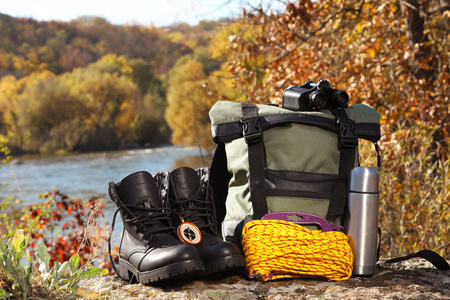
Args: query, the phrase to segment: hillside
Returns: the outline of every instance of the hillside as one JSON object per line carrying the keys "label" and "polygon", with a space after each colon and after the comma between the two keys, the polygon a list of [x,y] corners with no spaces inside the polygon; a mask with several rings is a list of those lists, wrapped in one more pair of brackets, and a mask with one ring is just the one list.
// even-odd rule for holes
{"label": "hillside", "polygon": [[25,18],[15,18],[0,13],[0,134],[12,133],[17,138],[9,141],[13,152],[44,152],[89,151],[115,149],[121,144],[138,144],[142,146],[152,146],[170,142],[171,134],[165,120],[166,97],[169,72],[180,58],[190,56],[201,50],[206,69],[212,70],[221,65],[210,61],[206,49],[210,38],[220,27],[223,22],[201,22],[196,26],[181,24],[164,28],[145,27],[136,25],[116,26],[99,17],[82,17],[70,22],[42,22]]}
{"label": "hillside", "polygon": [[[118,26],[108,23],[105,19],[96,17],[84,17],[68,22],[39,22],[33,19],[13,18],[0,13],[0,51],[1,55],[0,76],[12,74],[18,77],[26,76],[40,67],[57,74],[70,71],[78,67],[85,67],[90,63],[94,62],[104,55],[110,53],[118,55],[123,55],[128,59],[142,59],[150,63],[157,73],[165,73],[171,68],[179,57],[192,52],[191,48],[181,41],[177,42],[171,41],[168,35],[159,29],[134,25]],[[14,62],[19,60],[29,67],[27,68]]]}

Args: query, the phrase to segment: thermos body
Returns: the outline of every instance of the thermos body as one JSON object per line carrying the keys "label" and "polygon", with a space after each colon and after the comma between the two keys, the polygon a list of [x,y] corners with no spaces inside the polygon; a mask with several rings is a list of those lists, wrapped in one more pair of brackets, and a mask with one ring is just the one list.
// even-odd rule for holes
{"label": "thermos body", "polygon": [[377,255],[378,210],[379,206],[378,172],[375,168],[363,167],[356,167],[352,169],[350,176],[348,198],[348,212],[346,228],[350,243],[354,256],[353,275],[364,275],[369,276],[375,274]]}

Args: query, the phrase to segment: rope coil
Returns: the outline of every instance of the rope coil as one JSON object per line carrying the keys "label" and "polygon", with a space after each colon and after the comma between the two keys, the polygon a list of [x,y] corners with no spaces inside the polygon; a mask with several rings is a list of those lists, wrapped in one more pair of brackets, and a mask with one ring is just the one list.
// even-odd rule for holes
{"label": "rope coil", "polygon": [[341,232],[333,231],[323,232],[319,230],[310,230],[300,225],[285,221],[275,220],[255,220],[246,224],[243,229],[243,239],[242,244],[246,262],[246,268],[251,277],[255,277],[260,280],[265,281],[282,278],[313,277],[322,277],[332,280],[341,281],[351,277],[353,266],[353,254],[346,235]]}

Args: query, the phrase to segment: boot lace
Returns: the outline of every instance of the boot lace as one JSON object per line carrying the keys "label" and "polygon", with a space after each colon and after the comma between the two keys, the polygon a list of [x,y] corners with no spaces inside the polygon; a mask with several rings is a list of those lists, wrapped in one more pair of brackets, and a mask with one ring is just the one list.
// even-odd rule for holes
{"label": "boot lace", "polygon": [[124,221],[131,223],[136,226],[138,232],[142,233],[147,239],[151,239],[151,235],[155,233],[171,231],[175,229],[171,223],[171,212],[169,208],[156,208],[148,207],[144,206],[144,202],[141,204],[123,204],[119,199],[119,206],[114,215],[114,221],[118,211],[122,210],[124,213]]}
{"label": "boot lace", "polygon": [[150,241],[153,234],[156,233],[173,232],[175,229],[171,221],[171,213],[170,209],[166,207],[162,209],[160,208],[153,208],[144,206],[144,202],[139,205],[125,204],[117,197],[114,202],[116,203],[118,207],[113,216],[113,220],[111,226],[111,232],[108,239],[108,254],[113,269],[118,277],[125,281],[127,281],[126,277],[121,276],[116,267],[111,252],[111,239],[112,237],[116,219],[118,212],[122,210],[124,214],[124,221],[129,222],[135,225],[138,232],[142,233],[146,240]]}
{"label": "boot lace", "polygon": [[209,182],[204,185],[201,185],[197,191],[194,195],[186,199],[180,200],[181,199],[172,200],[170,201],[173,212],[181,218],[185,220],[195,224],[199,229],[205,229],[209,230],[213,234],[217,235],[217,230],[215,224],[215,211],[212,192],[212,187],[210,187]]}

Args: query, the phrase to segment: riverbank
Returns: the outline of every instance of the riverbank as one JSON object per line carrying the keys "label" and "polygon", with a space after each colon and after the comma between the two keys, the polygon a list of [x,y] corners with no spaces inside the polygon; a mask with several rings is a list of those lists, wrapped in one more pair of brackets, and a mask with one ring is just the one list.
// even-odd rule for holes
{"label": "riverbank", "polygon": [[450,271],[441,271],[436,269],[428,262],[422,259],[413,259],[408,261],[391,264],[384,264],[385,258],[379,262],[377,273],[371,277],[354,277],[342,282],[307,279],[281,280],[266,282],[246,279],[245,274],[206,279],[200,278],[182,282],[161,284],[157,286],[147,286],[140,284],[129,284],[122,281],[115,276],[86,279],[81,282],[78,295],[83,299],[206,299],[220,300],[231,299],[235,300],[242,299],[250,300],[263,299],[277,300],[286,299],[328,299],[332,300],[341,299],[450,299]]}
{"label": "riverbank", "polygon": [[169,171],[179,166],[190,166],[195,168],[203,165],[198,148],[168,146],[159,148],[130,150],[125,150],[72,154],[60,156],[51,156],[35,157],[31,156],[15,157],[13,165],[14,175],[8,165],[0,165],[0,174],[1,198],[10,196],[16,198],[23,194],[24,206],[40,201],[36,195],[50,191],[57,188],[63,193],[73,198],[81,199],[103,197],[107,196],[107,184],[109,180],[117,181],[134,172],[144,170],[154,174],[160,171]]}

